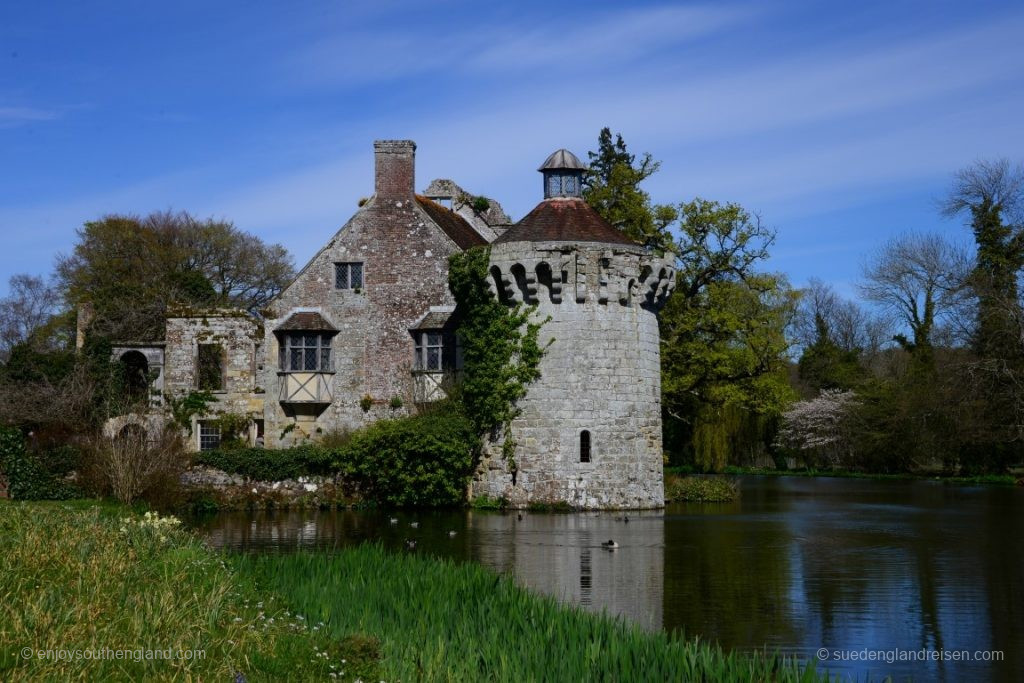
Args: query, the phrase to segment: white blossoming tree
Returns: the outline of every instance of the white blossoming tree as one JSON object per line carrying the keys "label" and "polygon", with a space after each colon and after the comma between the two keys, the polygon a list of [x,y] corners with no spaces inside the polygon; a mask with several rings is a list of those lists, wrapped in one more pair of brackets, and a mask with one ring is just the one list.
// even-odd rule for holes
{"label": "white blossoming tree", "polygon": [[783,415],[782,425],[776,439],[776,446],[799,453],[808,466],[827,465],[835,467],[844,463],[850,455],[850,442],[844,426],[844,419],[855,400],[855,392],[834,389],[822,391],[818,397],[794,403]]}

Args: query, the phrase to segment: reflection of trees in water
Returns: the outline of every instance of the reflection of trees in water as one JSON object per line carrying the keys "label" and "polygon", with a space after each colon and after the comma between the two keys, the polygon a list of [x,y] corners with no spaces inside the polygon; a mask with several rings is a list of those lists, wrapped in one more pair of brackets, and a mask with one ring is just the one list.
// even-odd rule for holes
{"label": "reflection of trees in water", "polygon": [[[719,640],[724,647],[756,648],[766,644],[809,653],[821,645],[837,649],[931,649],[1002,650],[1007,653],[1005,664],[944,662],[883,664],[869,668],[877,673],[959,680],[989,678],[1024,680],[1023,659],[1009,654],[1024,649],[1024,554],[1024,517],[1020,492],[1009,489],[967,488],[924,482],[791,481],[758,484],[785,492],[782,497],[745,487],[742,503],[714,508],[683,508],[687,516],[666,525],[665,611],[667,628],[683,628],[687,634]],[[839,667],[863,673],[867,667],[854,665]]]}
{"label": "reflection of trees in water", "polygon": [[[797,643],[797,629],[791,618],[793,607],[790,589],[790,534],[783,524],[774,520],[754,521],[738,516],[725,514],[721,516],[695,516],[665,525],[665,545],[672,550],[665,557],[665,629],[681,629],[687,637],[700,636],[706,640],[719,641],[727,647],[734,644],[760,647],[767,643]],[[738,504],[714,506],[717,511],[740,510]]]}
{"label": "reflection of trees in water", "polygon": [[[514,576],[531,589],[625,616],[652,627],[683,628],[687,636],[719,641],[725,647],[757,648],[765,645],[809,653],[818,647],[1002,650],[1007,654],[1003,664],[887,665],[870,669],[923,678],[1024,680],[1024,597],[1024,492],[1008,488],[959,487],[925,482],[887,482],[785,478],[744,484],[741,502],[727,505],[671,507],[666,515],[632,516],[629,525],[616,521],[617,514],[506,514],[482,511],[426,512],[305,511],[221,514],[207,526],[213,544],[233,547],[328,548],[371,540],[404,552],[404,538],[417,538],[416,552],[470,560]],[[599,548],[610,537],[624,546],[613,553]]]}
{"label": "reflection of trees in water", "polygon": [[985,534],[983,540],[985,549],[979,579],[983,585],[991,618],[991,643],[982,649],[1002,650],[1005,656],[1000,676],[1007,681],[1024,681],[1024,593],[1024,515],[1021,511],[1022,491],[1006,488],[996,490],[985,498],[984,522],[977,531]]}
{"label": "reflection of trees in water", "polygon": [[198,524],[214,546],[243,549],[282,550],[352,545],[372,536],[368,531],[380,525],[371,523],[367,516],[350,510],[329,511],[309,510],[252,511],[224,512]]}

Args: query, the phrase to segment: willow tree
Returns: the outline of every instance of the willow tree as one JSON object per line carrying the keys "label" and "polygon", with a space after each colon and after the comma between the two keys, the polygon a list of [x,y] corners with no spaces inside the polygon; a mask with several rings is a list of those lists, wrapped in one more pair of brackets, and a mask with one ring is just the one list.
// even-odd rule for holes
{"label": "willow tree", "polygon": [[704,469],[722,469],[729,454],[749,445],[756,447],[772,440],[772,424],[792,397],[785,375],[786,329],[794,310],[796,296],[782,276],[759,271],[775,235],[756,215],[735,204],[700,199],[673,205],[656,205],[639,185],[660,168],[649,154],[631,155],[623,139],[606,128],[599,133],[597,150],[589,153],[591,167],[584,198],[606,219],[639,243],[676,256],[677,287],[660,315],[662,393],[666,448],[678,456],[690,456]]}

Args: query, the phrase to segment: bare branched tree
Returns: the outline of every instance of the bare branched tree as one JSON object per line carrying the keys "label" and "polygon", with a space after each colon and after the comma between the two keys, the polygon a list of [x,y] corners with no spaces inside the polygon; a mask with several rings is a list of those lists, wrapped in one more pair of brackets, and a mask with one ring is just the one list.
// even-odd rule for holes
{"label": "bare branched tree", "polygon": [[175,482],[187,465],[187,458],[179,435],[173,430],[169,429],[156,434],[149,434],[142,426],[130,425],[115,436],[96,437],[88,447],[86,467],[90,469],[90,477],[111,493],[119,501],[129,504],[140,498],[151,487]]}
{"label": "bare branched tree", "polygon": [[[0,360],[5,360],[14,346],[29,341],[37,331],[49,322],[57,310],[60,300],[57,290],[40,277],[26,274],[16,274],[9,279],[9,294],[0,301]],[[44,345],[47,340],[39,339],[39,343]]]}
{"label": "bare branched tree", "polygon": [[970,261],[964,251],[935,234],[907,233],[890,239],[863,264],[863,281],[859,286],[860,293],[865,299],[878,305],[910,332],[910,337],[898,333],[894,338],[902,347],[910,351],[933,348],[935,327],[945,323],[963,299]]}
{"label": "bare branched tree", "polygon": [[853,301],[841,297],[832,286],[814,277],[801,292],[801,302],[793,326],[793,335],[802,346],[811,346],[819,335],[819,320],[824,323],[829,338],[842,350],[868,355],[878,352],[890,336],[891,322],[884,317],[876,316]]}
{"label": "bare branched tree", "polygon": [[992,161],[979,161],[957,173],[950,191],[941,208],[948,217],[968,213],[977,251],[969,283],[977,302],[975,334],[975,348],[982,358],[1000,358],[1024,366],[1024,349],[1018,337],[1015,320],[1021,318],[1018,279],[1024,266],[1024,168],[1005,159]]}
{"label": "bare branched tree", "polygon": [[992,160],[980,160],[954,174],[953,184],[947,197],[940,205],[942,212],[949,217],[954,217],[966,211],[972,212],[982,205],[998,207],[1002,216],[1008,223],[1021,225],[1024,208],[1024,168],[1019,164],[1014,165],[1007,158]]}

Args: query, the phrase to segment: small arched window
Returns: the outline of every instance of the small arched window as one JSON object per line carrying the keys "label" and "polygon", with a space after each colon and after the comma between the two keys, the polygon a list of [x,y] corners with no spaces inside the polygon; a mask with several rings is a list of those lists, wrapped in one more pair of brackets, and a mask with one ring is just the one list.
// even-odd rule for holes
{"label": "small arched window", "polygon": [[580,463],[587,463],[591,462],[591,434],[587,429],[580,432]]}

